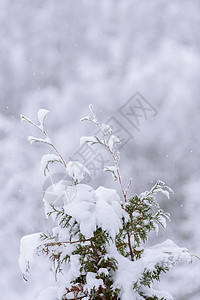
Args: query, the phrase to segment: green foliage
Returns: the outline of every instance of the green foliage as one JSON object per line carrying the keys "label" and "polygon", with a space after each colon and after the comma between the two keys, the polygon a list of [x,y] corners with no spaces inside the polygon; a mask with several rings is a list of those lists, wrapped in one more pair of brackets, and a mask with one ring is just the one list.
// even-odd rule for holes
{"label": "green foliage", "polygon": [[146,287],[151,288],[153,280],[155,280],[160,281],[160,277],[161,273],[165,273],[171,269],[168,266],[162,262],[160,262],[155,265],[153,270],[148,270],[150,269],[145,268],[143,273],[141,277],[134,283],[133,288],[137,291],[139,295],[145,299],[150,300],[152,299],[157,300],[167,300],[166,298],[162,297],[163,298],[159,298],[155,295],[153,295],[150,297],[146,296],[144,292],[143,291],[143,287],[148,286]]}
{"label": "green foliage", "polygon": [[127,201],[124,209],[127,213],[127,217],[122,219],[123,223],[123,227],[119,231],[119,233],[116,237],[116,245],[120,252],[123,256],[128,257],[133,261],[141,257],[143,250],[136,249],[141,246],[141,242],[145,243],[147,241],[148,235],[152,230],[157,231],[158,227],[157,223],[161,225],[165,229],[165,225],[166,219],[169,219],[169,214],[162,209],[159,208],[159,205],[155,198],[155,194],[162,189],[165,191],[169,191],[169,188],[162,183],[164,182],[158,181],[154,187],[148,192],[140,196],[136,195],[131,198]]}

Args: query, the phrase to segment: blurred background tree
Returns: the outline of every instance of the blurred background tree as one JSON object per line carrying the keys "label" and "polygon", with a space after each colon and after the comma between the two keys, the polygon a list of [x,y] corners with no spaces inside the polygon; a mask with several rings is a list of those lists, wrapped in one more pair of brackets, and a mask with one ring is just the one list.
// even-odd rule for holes
{"label": "blurred background tree", "polygon": [[[1,0],[0,5],[0,35],[1,39],[0,58],[0,129],[1,145],[0,150],[1,168],[0,179],[1,183],[0,220],[1,225],[0,234],[0,264],[1,274],[0,287],[2,300],[35,299],[38,293],[47,283],[43,280],[37,280],[40,284],[35,285],[34,274],[28,284],[22,281],[18,265],[19,241],[22,236],[48,227],[43,214],[42,192],[45,179],[40,170],[39,160],[49,151],[44,145],[31,148],[25,137],[31,132],[20,123],[19,114],[23,113],[33,119],[39,108],[46,108],[52,112],[47,121],[56,145],[61,151],[66,160],[79,149],[79,137],[90,134],[93,129],[83,125],[79,125],[78,120],[87,113],[89,103],[93,104],[103,121],[113,116],[134,136],[122,149],[123,163],[122,169],[125,182],[129,176],[133,177],[132,191],[140,192],[159,178],[174,189],[175,194],[171,201],[160,204],[171,213],[172,224],[159,238],[162,242],[166,234],[181,246],[185,246],[198,255],[200,251],[199,234],[199,188],[200,184],[199,173],[200,158],[199,151],[200,103],[199,99],[200,43],[199,27],[200,23],[200,2],[196,0],[189,1],[143,0],[103,0],[99,1],[41,0],[30,1],[26,0]],[[181,266],[172,272],[171,277],[167,276],[163,284],[176,296],[177,300],[198,300],[200,295],[199,262],[191,267]],[[118,111],[136,91],[140,92],[145,98],[158,112],[155,117],[150,117],[141,125],[139,133]],[[94,180],[90,184],[96,186],[100,184],[111,186],[110,181],[98,171]],[[47,276],[47,270],[40,269],[41,279]],[[151,244],[158,237],[152,236]]]}

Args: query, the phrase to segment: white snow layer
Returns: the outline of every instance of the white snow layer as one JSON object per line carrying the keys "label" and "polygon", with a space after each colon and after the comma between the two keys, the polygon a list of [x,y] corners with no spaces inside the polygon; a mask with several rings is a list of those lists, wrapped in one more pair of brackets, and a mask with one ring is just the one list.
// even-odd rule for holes
{"label": "white snow layer", "polygon": [[86,278],[86,285],[84,286],[84,290],[89,291],[93,289],[94,287],[96,291],[97,290],[98,290],[100,286],[104,287],[104,284],[102,279],[97,279],[96,277],[96,273],[90,272],[88,272]]}
{"label": "white snow layer", "polygon": [[[191,262],[191,255],[187,249],[178,247],[174,242],[169,239],[162,243],[152,247],[146,248],[143,254],[141,259],[135,261],[131,261],[119,254],[116,248],[112,243],[110,246],[110,255],[114,257],[118,262],[118,269],[115,276],[114,286],[121,288],[121,300],[130,300],[137,299],[137,295],[132,288],[134,283],[138,281],[142,274],[145,269],[152,271],[154,270],[157,263],[164,263],[170,268],[180,261],[184,261]],[[143,290],[149,295],[163,295],[169,300],[173,299],[169,293],[165,292],[156,292],[151,288]]]}
{"label": "white snow layer", "polygon": [[154,296],[154,297],[156,296],[159,298],[157,299],[161,299],[163,298],[167,300],[174,300],[174,299],[168,292],[164,291],[158,291],[154,290],[151,286],[151,288],[143,286],[142,288],[142,292],[143,292],[145,296],[151,297]]}
{"label": "white snow layer", "polygon": [[40,125],[39,126],[42,131],[44,131],[44,126],[43,128],[44,124],[44,120],[47,115],[49,112],[48,110],[44,109],[39,109],[38,114],[38,119],[40,123]]}
{"label": "white snow layer", "polygon": [[49,287],[47,288],[40,293],[36,300],[57,300],[59,299],[57,295],[58,293],[58,287]]}
{"label": "white snow layer", "polygon": [[41,233],[37,233],[33,234],[27,235],[22,238],[20,242],[20,248],[19,265],[21,270],[23,274],[28,274],[28,272],[32,262],[34,261],[34,258],[35,250],[41,243],[40,237]]}
{"label": "white snow layer", "polygon": [[46,175],[46,171],[48,168],[49,163],[52,163],[56,161],[62,163],[62,161],[60,157],[54,154],[46,154],[45,156],[44,154],[41,160],[41,168],[42,172]]}
{"label": "white snow layer", "polygon": [[81,146],[86,143],[90,144],[95,143],[97,143],[97,138],[94,136],[84,136],[80,138],[80,144]]}
{"label": "white snow layer", "polygon": [[65,212],[75,218],[80,224],[80,229],[83,235],[84,235],[88,238],[92,236],[94,231],[96,230],[96,226],[100,227],[104,230],[108,230],[108,231],[113,238],[121,227],[121,219],[122,213],[119,196],[117,194],[116,190],[110,189],[105,188],[100,186],[97,190],[93,190],[90,186],[83,184],[78,185],[74,186],[75,191],[73,202],[69,203],[64,202],[64,206]]}
{"label": "white snow layer", "polygon": [[70,161],[67,165],[67,170],[66,168],[67,173],[74,181],[79,183],[79,182],[83,180],[86,175],[90,175],[90,172],[84,165],[77,161]]}
{"label": "white snow layer", "polygon": [[80,229],[83,235],[84,235],[88,238],[92,236],[97,226],[102,228],[104,230],[108,230],[108,231],[112,237],[115,237],[122,225],[121,222],[121,218],[124,211],[122,211],[120,203],[120,198],[117,193],[116,190],[112,189],[105,188],[101,186],[95,190],[88,185],[84,184],[73,185],[69,185],[69,182],[64,180],[54,185],[49,187],[46,191],[43,200],[45,204],[45,210],[46,216],[52,209],[50,204],[54,204],[57,208],[58,207],[62,206],[67,214],[75,218],[80,224]]}
{"label": "white snow layer", "polygon": [[63,202],[67,203],[67,201],[69,202],[73,200],[73,195],[75,191],[74,186],[71,186],[71,182],[66,180],[62,180],[52,185],[47,188],[44,194],[44,198],[43,198],[45,213],[46,217],[48,217],[48,213],[52,211],[52,207],[49,205],[54,205],[57,207],[63,207]]}
{"label": "white snow layer", "polygon": [[108,145],[110,149],[112,152],[113,153],[115,154],[118,150],[117,148],[119,143],[120,144],[121,143],[118,137],[114,135],[111,135],[108,141]]}
{"label": "white snow layer", "polygon": [[108,136],[111,135],[112,131],[112,128],[107,124],[102,124],[101,129],[104,133],[104,134]]}
{"label": "white snow layer", "polygon": [[47,137],[44,139],[39,138],[31,136],[30,137],[29,135],[28,140],[30,143],[31,144],[38,142],[46,143],[47,144],[52,145],[52,142],[50,138],[48,137]]}

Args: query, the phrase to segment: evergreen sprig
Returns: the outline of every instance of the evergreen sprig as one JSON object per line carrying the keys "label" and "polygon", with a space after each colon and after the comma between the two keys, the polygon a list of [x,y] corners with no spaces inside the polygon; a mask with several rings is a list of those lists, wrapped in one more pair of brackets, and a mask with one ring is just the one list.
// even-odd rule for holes
{"label": "evergreen sprig", "polygon": [[[71,270],[70,281],[66,283],[65,288],[58,293],[63,295],[59,300],[75,299],[108,300],[115,300],[124,299],[124,295],[126,287],[122,283],[117,281],[124,264],[130,266],[130,276],[132,276],[132,289],[135,294],[147,300],[168,300],[173,298],[159,294],[152,289],[152,285],[155,280],[159,282],[161,273],[165,273],[171,269],[175,264],[181,260],[190,260],[193,256],[185,249],[180,248],[170,241],[159,245],[151,249],[145,248],[145,244],[148,238],[149,233],[153,231],[158,232],[159,226],[166,228],[166,221],[170,219],[169,213],[166,212],[160,207],[156,197],[158,193],[162,193],[169,198],[169,194],[173,192],[164,182],[158,181],[150,190],[145,192],[140,195],[135,195],[128,197],[128,191],[132,180],[130,179],[126,189],[124,188],[120,174],[119,161],[120,154],[118,149],[119,139],[113,135],[111,127],[107,124],[100,124],[93,109],[92,105],[90,105],[91,117],[86,117],[81,119],[92,122],[99,129],[101,136],[82,137],[81,144],[87,143],[91,146],[98,144],[106,148],[113,159],[114,166],[107,166],[104,171],[109,171],[119,183],[123,198],[121,202],[121,211],[117,210],[117,215],[120,220],[120,224],[117,232],[114,237],[109,230],[99,225],[96,219],[96,226],[92,234],[88,238],[83,232],[81,228],[81,221],[71,213],[66,213],[66,203],[63,202],[63,205],[57,206],[53,203],[48,203],[48,208],[47,217],[52,217],[56,227],[52,228],[52,233],[44,233],[40,234],[40,243],[34,250],[38,255],[44,254],[49,257],[51,268],[55,273],[55,279],[59,281],[59,278],[69,269]],[[59,156],[57,160],[56,156],[44,157],[43,160],[47,162],[45,170],[49,170],[48,167],[49,162],[57,161],[62,163],[66,169],[68,165],[65,162],[57,149],[51,142],[44,128],[44,121],[48,111],[44,110],[40,110],[38,116],[41,125],[37,125],[29,119],[22,115],[22,120],[27,121],[42,132],[47,140],[35,138],[29,139],[33,142],[42,142],[51,145]],[[75,186],[79,184],[80,180],[75,177],[75,170],[73,168],[71,178],[71,185]],[[91,215],[96,203],[95,197],[90,211]],[[76,276],[73,272],[74,263],[76,266]],[[91,205],[91,200],[88,200],[88,205]],[[107,203],[113,202],[110,198]],[[28,261],[28,271],[30,267]]]}

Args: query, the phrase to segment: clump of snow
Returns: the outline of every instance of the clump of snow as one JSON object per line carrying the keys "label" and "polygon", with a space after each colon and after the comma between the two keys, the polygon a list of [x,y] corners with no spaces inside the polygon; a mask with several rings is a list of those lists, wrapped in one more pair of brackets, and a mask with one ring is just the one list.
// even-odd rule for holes
{"label": "clump of snow", "polygon": [[173,267],[174,264],[181,261],[185,261],[189,263],[191,262],[191,255],[189,251],[185,248],[181,248],[176,245],[172,240],[168,239],[166,241],[162,243],[145,249],[145,250],[142,257],[143,262],[145,262],[147,268],[150,269],[154,268],[155,265],[157,261],[165,261],[167,262],[169,267]]}
{"label": "clump of snow", "polygon": [[74,197],[73,202],[69,203],[65,201],[67,200],[64,197],[64,207],[65,213],[75,218],[80,224],[80,229],[83,234],[88,237],[91,237],[96,225],[94,213],[95,205],[95,194],[93,189],[88,185],[82,184],[77,185],[73,186],[74,190]]}
{"label": "clump of snow", "polygon": [[101,128],[105,136],[106,135],[107,136],[112,134],[112,128],[107,124],[102,124]]}
{"label": "clump of snow", "polygon": [[86,143],[90,144],[97,143],[97,137],[93,136],[84,136],[80,138],[80,144],[81,146]]}
{"label": "clump of snow", "polygon": [[38,142],[46,143],[47,144],[52,145],[52,142],[50,138],[48,137],[47,137],[44,139],[38,138],[31,136],[30,137],[29,135],[28,140],[30,143],[31,144]]}
{"label": "clump of snow", "polygon": [[81,232],[87,237],[91,237],[96,228],[96,226],[100,227],[104,230],[108,230],[108,231],[113,238],[117,234],[119,229],[122,225],[121,223],[121,219],[123,212],[120,203],[120,199],[116,191],[117,190],[105,188],[100,186],[95,192],[90,186],[84,184],[80,184],[73,187],[76,189],[76,190],[74,199],[72,203],[64,203],[64,208],[66,213],[74,217],[79,223]]}
{"label": "clump of snow", "polygon": [[21,270],[23,274],[27,274],[28,276],[28,272],[30,268],[31,264],[34,260],[34,256],[36,248],[41,244],[41,240],[40,239],[41,233],[36,233],[34,234],[23,236],[20,242],[20,248],[19,265]]}
{"label": "clump of snow", "polygon": [[97,273],[99,274],[97,275],[99,275],[103,274],[107,276],[108,274],[109,276],[109,272],[108,269],[104,268],[100,268]]}
{"label": "clump of snow", "polygon": [[48,216],[48,213],[52,211],[52,209],[51,205],[53,205],[57,207],[62,207],[64,202],[66,203],[72,201],[73,201],[73,192],[75,191],[70,181],[64,180],[62,180],[57,183],[50,185],[45,191],[43,199],[46,217]]}
{"label": "clump of snow", "polygon": [[114,180],[117,180],[117,171],[116,166],[105,166],[104,170],[102,171],[107,172],[111,172]]}
{"label": "clump of snow", "polygon": [[102,186],[99,186],[96,190],[95,192],[98,198],[101,199],[102,199],[107,202],[108,202],[111,206],[113,202],[121,203],[120,197],[119,196],[116,190],[114,189],[106,188]]}
{"label": "clump of snow", "polygon": [[165,190],[161,188],[159,188],[155,190],[154,193],[159,193],[159,192],[163,194],[169,199],[170,197],[169,191],[165,189]]}
{"label": "clump of snow", "polygon": [[119,156],[118,145],[121,143],[118,137],[114,135],[112,135],[109,137],[108,144],[109,148],[112,152],[113,154]]}
{"label": "clump of snow", "polygon": [[69,182],[63,180],[56,184],[49,187],[46,191],[43,200],[45,204],[45,212],[48,217],[48,213],[52,210],[51,203],[57,207],[63,207],[66,214],[71,216],[79,222],[82,234],[89,238],[93,235],[93,233],[96,229],[96,227],[100,227],[104,230],[108,230],[113,239],[118,232],[118,229],[122,227],[121,216],[126,213],[121,209],[121,201],[119,196],[116,191],[117,190],[105,188],[101,186],[95,190],[90,186],[85,184],[69,185]]}
{"label": "clump of snow", "polygon": [[63,163],[62,162],[62,161],[60,157],[54,154],[46,154],[48,155],[44,155],[41,160],[41,169],[45,176],[46,174],[46,172],[49,171],[48,167],[50,163],[57,162]]}
{"label": "clump of snow", "polygon": [[40,123],[40,125],[38,126],[43,132],[44,130],[44,121],[46,117],[49,113],[49,111],[45,109],[39,109],[38,114],[38,119]]}
{"label": "clump of snow", "polygon": [[[121,288],[121,300],[128,300],[137,299],[136,294],[133,289],[133,284],[137,282],[139,278],[141,278],[143,273],[145,269],[151,271],[155,271],[155,264],[164,264],[168,267],[171,268],[177,263],[181,261],[191,262],[191,255],[187,249],[178,247],[174,242],[168,239],[164,242],[155,246],[151,247],[145,249],[141,259],[135,261],[131,261],[127,258],[120,255],[115,246],[111,243],[109,249],[110,255],[114,257],[118,262],[118,269],[115,275],[114,286]],[[160,295],[166,295],[169,300],[173,299],[168,293],[164,292]],[[154,291],[149,289],[148,293],[152,292],[151,296]]]}
{"label": "clump of snow", "polygon": [[79,255],[72,255],[70,258],[70,267],[71,265],[70,271],[73,275],[75,278],[79,276],[80,274],[80,267],[81,267],[79,259]]}
{"label": "clump of snow", "polygon": [[77,183],[81,182],[84,178],[86,175],[90,175],[90,172],[84,165],[77,161],[70,161],[67,165],[67,174]]}
{"label": "clump of snow", "polygon": [[167,226],[167,222],[165,217],[163,216],[159,216],[159,221],[161,225],[162,223],[162,225],[165,230]]}
{"label": "clump of snow", "polygon": [[158,299],[173,300],[175,299],[167,292],[165,291],[157,291],[151,287],[150,288],[145,286],[144,285],[141,289],[142,293],[143,291],[144,296],[147,296],[152,298],[154,297],[158,297]]}
{"label": "clump of snow", "polygon": [[97,198],[95,210],[96,217],[97,223],[98,226],[102,227],[103,230],[107,230],[114,239],[115,235],[119,232],[119,230],[122,226],[121,218],[124,212],[122,210],[120,203],[120,198],[116,191],[117,190],[105,188],[101,186],[95,191],[95,194]]}
{"label": "clump of snow", "polygon": [[86,291],[90,291],[89,292],[94,288],[96,289],[94,290],[98,290],[101,286],[104,287],[104,284],[102,279],[97,279],[96,277],[96,273],[90,272],[88,272],[86,278],[86,283],[84,287],[85,292]]}
{"label": "clump of snow", "polygon": [[157,223],[157,222],[153,221],[153,223],[155,230],[157,236],[159,231],[159,227]]}
{"label": "clump of snow", "polygon": [[96,115],[94,111],[94,108],[92,104],[91,105],[90,103],[89,108],[92,114],[93,119],[91,120],[95,123],[98,124],[98,119],[97,121]]}
{"label": "clump of snow", "polygon": [[40,293],[36,300],[59,300],[58,295],[58,289],[60,288],[56,287],[49,287],[47,288]]}

